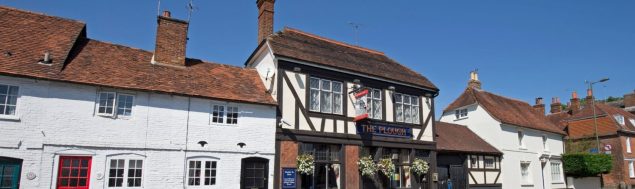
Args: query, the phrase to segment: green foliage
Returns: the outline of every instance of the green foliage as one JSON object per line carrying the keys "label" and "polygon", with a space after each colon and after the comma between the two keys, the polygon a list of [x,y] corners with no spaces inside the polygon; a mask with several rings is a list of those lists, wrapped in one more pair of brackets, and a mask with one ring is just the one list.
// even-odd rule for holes
{"label": "green foliage", "polygon": [[614,97],[610,96],[604,101],[607,102],[611,102],[616,101],[623,100],[623,97]]}
{"label": "green foliage", "polygon": [[602,154],[578,153],[572,154],[564,154],[562,158],[564,171],[567,175],[575,177],[585,177],[596,176],[600,174],[608,173],[612,168],[612,159],[610,155]]}

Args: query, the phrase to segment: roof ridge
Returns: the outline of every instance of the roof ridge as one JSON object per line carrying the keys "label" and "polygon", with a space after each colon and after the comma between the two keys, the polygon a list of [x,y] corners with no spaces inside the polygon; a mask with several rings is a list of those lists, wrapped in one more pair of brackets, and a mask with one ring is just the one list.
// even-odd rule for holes
{"label": "roof ridge", "polygon": [[350,44],[340,41],[332,39],[331,39],[314,34],[302,31],[301,30],[285,26],[284,31],[288,31],[293,32],[317,39],[325,41],[339,45],[367,52],[380,55],[384,55],[385,57],[385,53],[375,50],[364,47],[359,46]]}
{"label": "roof ridge", "polygon": [[80,20],[72,19],[58,16],[48,15],[44,13],[39,12],[35,12],[11,7],[0,5],[0,9],[4,9],[8,10],[21,12],[31,14],[42,16],[45,16],[51,18],[63,20],[70,21],[83,24],[85,25],[86,23]]}
{"label": "roof ridge", "polygon": [[484,92],[490,95],[493,95],[498,97],[505,98],[505,99],[514,101],[530,105],[531,106],[531,104],[529,104],[529,103],[522,100],[513,98],[500,95],[487,91],[480,89],[475,89],[479,92]]}

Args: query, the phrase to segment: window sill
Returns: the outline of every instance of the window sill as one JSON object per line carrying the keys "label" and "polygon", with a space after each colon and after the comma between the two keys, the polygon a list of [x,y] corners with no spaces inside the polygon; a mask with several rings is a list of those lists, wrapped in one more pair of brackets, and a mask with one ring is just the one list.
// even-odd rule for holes
{"label": "window sill", "polygon": [[454,119],[454,121],[459,121],[464,120],[469,118],[467,117],[461,117],[463,118]]}
{"label": "window sill", "polygon": [[533,184],[525,183],[527,184],[521,184],[521,187],[532,187],[535,185]]}
{"label": "window sill", "polygon": [[225,127],[238,127],[238,124],[226,124],[216,123],[212,123],[208,125],[212,126]]}
{"label": "window sill", "polygon": [[525,147],[520,147],[517,149],[522,150],[529,150]]}
{"label": "window sill", "polygon": [[0,120],[15,121],[20,121],[20,117],[16,115],[0,115]]}
{"label": "window sill", "polygon": [[557,182],[552,182],[552,184],[566,184],[562,181],[555,181]]}

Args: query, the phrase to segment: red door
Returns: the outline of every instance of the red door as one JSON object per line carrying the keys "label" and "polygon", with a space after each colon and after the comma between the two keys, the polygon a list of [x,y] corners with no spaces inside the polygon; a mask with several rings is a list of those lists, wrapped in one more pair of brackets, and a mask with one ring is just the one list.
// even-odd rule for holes
{"label": "red door", "polygon": [[90,176],[91,162],[91,157],[69,156],[60,156],[59,167],[57,183],[57,189],[88,189],[89,187]]}

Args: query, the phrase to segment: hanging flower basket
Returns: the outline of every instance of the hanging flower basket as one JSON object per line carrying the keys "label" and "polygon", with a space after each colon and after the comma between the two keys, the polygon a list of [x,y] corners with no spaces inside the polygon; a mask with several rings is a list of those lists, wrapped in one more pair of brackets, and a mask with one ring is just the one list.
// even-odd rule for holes
{"label": "hanging flower basket", "polygon": [[297,161],[298,171],[300,174],[308,175],[312,175],[314,171],[315,166],[314,163],[314,159],[313,155],[309,154],[302,154],[297,157]]}
{"label": "hanging flower basket", "polygon": [[374,162],[371,156],[367,156],[359,159],[357,163],[362,176],[370,176],[368,177],[374,176],[377,171],[377,166]]}
{"label": "hanging flower basket", "polygon": [[377,167],[381,172],[385,175],[389,177],[393,176],[393,175],[395,171],[395,166],[390,158],[383,158],[378,162]]}
{"label": "hanging flower basket", "polygon": [[415,158],[412,164],[412,169],[414,173],[418,175],[422,175],[426,173],[428,173],[427,172],[429,168],[429,164],[425,160],[417,158]]}

